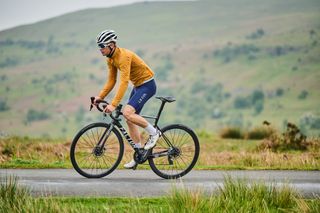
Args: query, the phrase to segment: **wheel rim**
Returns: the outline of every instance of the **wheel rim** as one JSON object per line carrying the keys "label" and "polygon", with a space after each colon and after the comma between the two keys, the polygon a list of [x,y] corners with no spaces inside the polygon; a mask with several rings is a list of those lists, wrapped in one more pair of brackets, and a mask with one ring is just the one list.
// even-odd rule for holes
{"label": "wheel rim", "polygon": [[[188,132],[183,129],[174,128],[176,129],[169,129],[163,132],[163,136],[159,140],[155,148],[153,148],[153,153],[159,153],[163,152],[167,150],[170,153],[169,156],[161,157],[152,159],[155,166],[162,174],[171,177],[179,176],[189,169],[193,162],[196,154],[196,148],[194,140],[192,136]],[[166,142],[166,139],[170,141],[174,148],[170,148]]]}
{"label": "wheel rim", "polygon": [[108,128],[102,126],[97,128],[97,126],[87,130],[78,138],[76,147],[75,148],[74,155],[75,161],[79,169],[84,173],[88,174],[92,176],[97,176],[102,175],[106,173],[116,165],[119,158],[120,152],[120,144],[116,136],[112,130],[111,133],[107,140],[103,149],[97,146],[98,143],[103,134]]}

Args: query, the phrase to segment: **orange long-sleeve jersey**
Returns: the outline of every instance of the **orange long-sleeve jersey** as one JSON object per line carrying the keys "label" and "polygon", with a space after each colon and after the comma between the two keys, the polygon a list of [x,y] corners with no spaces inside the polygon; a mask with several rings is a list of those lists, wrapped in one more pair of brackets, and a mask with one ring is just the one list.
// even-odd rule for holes
{"label": "orange long-sleeve jersey", "polygon": [[116,84],[118,69],[120,73],[120,84],[117,92],[111,103],[113,106],[117,106],[120,102],[124,95],[126,91],[128,86],[129,80],[133,83],[134,87],[138,87],[153,77],[154,73],[146,64],[141,58],[131,51],[126,49],[117,47],[112,57],[107,59],[107,64],[109,69],[109,73],[108,80],[101,91],[99,97],[103,99],[107,96]]}

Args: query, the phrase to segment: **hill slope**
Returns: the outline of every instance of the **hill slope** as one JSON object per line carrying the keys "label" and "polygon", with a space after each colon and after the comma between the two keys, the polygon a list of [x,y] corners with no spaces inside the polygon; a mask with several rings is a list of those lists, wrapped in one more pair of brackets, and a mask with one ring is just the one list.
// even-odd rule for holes
{"label": "hill slope", "polygon": [[[264,1],[245,0],[241,1],[232,0],[224,1],[212,1],[140,3],[105,9],[91,9],[68,14],[30,25],[23,26],[0,32],[0,94],[0,131],[14,134],[64,136],[71,137],[79,127],[100,117],[93,113],[87,113],[88,97],[96,95],[103,85],[107,75],[105,62],[97,50],[94,39],[101,30],[108,28],[116,30],[119,35],[119,45],[135,51],[156,71],[159,95],[173,95],[179,100],[175,103],[168,105],[161,123],[182,122],[199,129],[206,129],[213,132],[225,126],[237,126],[248,128],[261,124],[263,120],[268,120],[280,127],[287,121],[298,122],[305,132],[319,134],[320,124],[320,85],[320,13],[320,2],[316,0]],[[143,112],[150,115],[158,108],[158,102],[154,99]]]}

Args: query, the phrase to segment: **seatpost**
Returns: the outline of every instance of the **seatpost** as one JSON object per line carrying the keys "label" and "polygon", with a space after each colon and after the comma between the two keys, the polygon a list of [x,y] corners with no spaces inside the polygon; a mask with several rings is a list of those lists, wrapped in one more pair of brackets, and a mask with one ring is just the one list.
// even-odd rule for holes
{"label": "seatpost", "polygon": [[165,103],[165,101],[162,101],[162,103],[158,112],[157,116],[155,120],[155,126],[157,126],[159,119],[164,107]]}

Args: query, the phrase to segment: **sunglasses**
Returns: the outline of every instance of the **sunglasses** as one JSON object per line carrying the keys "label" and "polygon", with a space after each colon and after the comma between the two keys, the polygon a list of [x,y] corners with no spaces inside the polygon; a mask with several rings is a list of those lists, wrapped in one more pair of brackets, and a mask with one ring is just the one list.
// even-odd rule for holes
{"label": "sunglasses", "polygon": [[109,46],[108,44],[98,44],[98,46],[100,49],[105,48]]}

